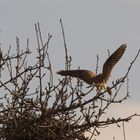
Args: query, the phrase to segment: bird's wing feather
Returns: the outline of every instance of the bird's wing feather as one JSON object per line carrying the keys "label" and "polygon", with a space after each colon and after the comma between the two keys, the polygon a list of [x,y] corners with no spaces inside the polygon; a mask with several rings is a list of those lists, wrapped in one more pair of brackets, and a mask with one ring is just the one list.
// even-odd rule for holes
{"label": "bird's wing feather", "polygon": [[113,68],[120,59],[124,53],[127,46],[125,45],[127,44],[122,44],[111,56],[107,59],[103,66],[103,71],[102,72],[104,80],[107,81]]}

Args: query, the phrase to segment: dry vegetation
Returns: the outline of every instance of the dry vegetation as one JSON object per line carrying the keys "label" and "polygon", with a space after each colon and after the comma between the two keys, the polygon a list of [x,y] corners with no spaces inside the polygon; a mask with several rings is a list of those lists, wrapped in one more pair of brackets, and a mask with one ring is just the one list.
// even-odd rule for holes
{"label": "dry vegetation", "polygon": [[[131,120],[133,116],[138,116],[138,114],[133,114],[125,118],[121,118],[121,116],[118,118],[106,118],[105,120],[101,119],[102,117],[112,104],[121,103],[129,97],[129,85],[128,80],[129,73],[133,65],[139,54],[140,50],[138,52],[135,57],[132,61],[126,73],[123,77],[116,80],[112,85],[113,93],[111,97],[104,92],[97,94],[95,89],[93,87],[85,88],[84,83],[78,79],[74,84],[72,78],[68,77],[63,78],[62,80],[58,80],[56,85],[53,80],[56,74],[52,72],[52,68],[51,61],[49,55],[49,43],[52,37],[49,33],[46,43],[42,38],[41,32],[39,24],[35,24],[35,28],[37,40],[37,51],[36,62],[29,66],[28,61],[32,56],[31,50],[29,50],[29,40],[27,40],[27,46],[25,50],[21,50],[19,39],[17,36],[16,41],[16,54],[11,55],[11,47],[7,53],[0,51],[0,88],[1,92],[0,99],[0,138],[8,140],[53,140],[62,140],[67,138],[67,140],[90,140],[96,138],[96,136],[100,134],[100,128],[112,124],[116,124],[120,127],[120,123],[127,122]],[[72,60],[68,53],[66,44],[64,31],[62,21],[60,21],[62,30],[62,34],[64,43],[65,55],[65,69],[70,69]],[[126,85],[126,95],[120,99],[118,99],[118,94],[122,86],[122,85]],[[84,134],[88,132],[88,137]],[[98,58],[97,60],[97,69],[98,67]]]}

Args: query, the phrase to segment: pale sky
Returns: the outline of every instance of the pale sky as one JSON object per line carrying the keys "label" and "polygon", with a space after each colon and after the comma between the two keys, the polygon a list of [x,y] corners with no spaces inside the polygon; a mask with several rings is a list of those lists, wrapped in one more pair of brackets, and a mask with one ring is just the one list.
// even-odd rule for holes
{"label": "pale sky", "polygon": [[[64,23],[67,45],[69,53],[73,58],[72,67],[76,69],[80,66],[80,68],[92,69],[95,70],[96,62],[96,55],[99,54],[100,60],[100,67],[106,59],[108,55],[106,50],[108,49],[112,52],[123,43],[125,43],[128,45],[126,53],[113,72],[113,77],[110,78],[115,81],[115,78],[120,77],[126,72],[129,65],[131,61],[135,56],[140,46],[140,0],[68,0],[0,0],[0,30],[1,28],[0,37],[0,41],[2,44],[2,49],[7,50],[10,44],[14,49],[15,45],[15,39],[17,35],[19,37],[23,46],[23,48],[26,43],[26,39],[30,37],[30,48],[37,49],[34,46],[36,42],[35,38],[34,23],[40,22],[41,27],[43,32],[43,38],[47,37],[48,32],[52,34],[53,38],[50,45],[51,47],[51,58],[54,68],[54,72],[60,69],[64,69],[64,53],[63,44],[60,25],[59,21],[60,17]],[[130,115],[134,113],[140,113],[140,103],[139,84],[140,82],[139,77],[140,65],[139,67],[140,59],[139,57],[132,69],[130,73],[130,94],[131,98],[126,101],[122,104],[114,105],[111,107],[110,112],[112,115],[120,116],[126,114]],[[127,140],[133,140],[131,139],[139,140],[140,136],[139,129],[140,131],[140,118],[136,118],[131,122],[126,125],[126,136]],[[102,130],[102,134],[95,139],[100,140],[113,140],[113,136],[115,136],[116,140],[123,140],[122,129],[116,129],[116,126],[112,126]],[[58,77],[56,75],[56,80]],[[101,67],[99,70],[101,71]]]}

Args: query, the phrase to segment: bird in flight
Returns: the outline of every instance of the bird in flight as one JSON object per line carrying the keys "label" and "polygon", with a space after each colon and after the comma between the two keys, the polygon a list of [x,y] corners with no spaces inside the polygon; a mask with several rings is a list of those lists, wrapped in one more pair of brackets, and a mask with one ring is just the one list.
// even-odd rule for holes
{"label": "bird in flight", "polygon": [[101,89],[107,90],[110,95],[111,95],[112,92],[111,91],[110,86],[109,88],[107,84],[111,73],[111,72],[113,68],[117,63],[123,55],[125,51],[127,46],[126,44],[122,44],[112,55],[108,57],[108,58],[103,65],[102,72],[103,73],[97,74],[96,73],[89,70],[83,70],[85,69],[77,70],[61,70],[56,73],[62,76],[68,76],[78,78],[82,80],[88,84],[90,85],[94,85],[97,89],[99,91],[103,90]]}

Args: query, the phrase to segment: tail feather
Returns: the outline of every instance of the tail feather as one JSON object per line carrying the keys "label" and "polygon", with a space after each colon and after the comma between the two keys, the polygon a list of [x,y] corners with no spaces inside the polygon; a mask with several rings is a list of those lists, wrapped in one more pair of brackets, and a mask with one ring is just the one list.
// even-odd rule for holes
{"label": "tail feather", "polygon": [[59,74],[62,76],[69,76],[73,77],[78,78],[84,81],[88,84],[91,85],[93,82],[93,77],[94,77],[97,75],[91,71],[87,70],[61,70],[56,73]]}
{"label": "tail feather", "polygon": [[79,71],[77,70],[61,70],[56,73],[62,76],[69,76],[78,78],[79,76]]}

